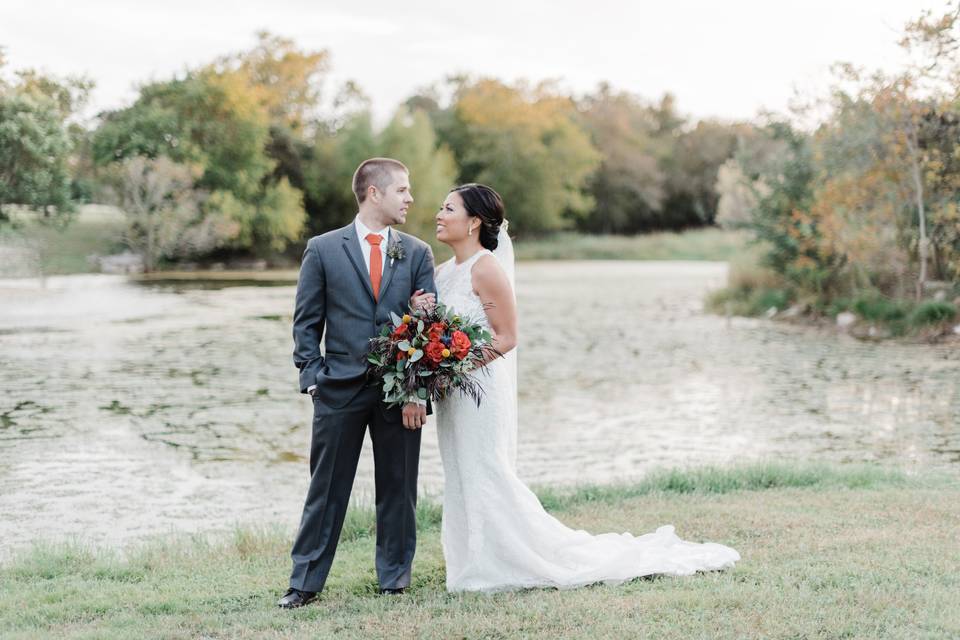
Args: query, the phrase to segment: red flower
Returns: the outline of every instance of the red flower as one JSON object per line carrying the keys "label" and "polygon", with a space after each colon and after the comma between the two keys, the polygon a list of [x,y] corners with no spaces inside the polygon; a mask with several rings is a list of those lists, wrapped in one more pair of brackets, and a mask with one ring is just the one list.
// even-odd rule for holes
{"label": "red flower", "polygon": [[468,336],[463,331],[455,331],[452,336],[450,349],[454,356],[459,360],[463,360],[468,354],[472,345],[472,344]]}
{"label": "red flower", "polygon": [[428,337],[430,341],[440,341],[446,328],[446,324],[441,322],[434,322],[429,328],[427,332]]}
{"label": "red flower", "polygon": [[406,336],[409,326],[405,323],[398,326],[393,332],[391,337],[397,340],[401,339]]}
{"label": "red flower", "polygon": [[407,356],[407,352],[403,350],[398,350],[397,355],[396,357],[398,361],[404,360]]}
{"label": "red flower", "polygon": [[440,363],[443,359],[443,351],[446,347],[440,341],[431,341],[426,346],[424,350],[427,358],[435,365]]}

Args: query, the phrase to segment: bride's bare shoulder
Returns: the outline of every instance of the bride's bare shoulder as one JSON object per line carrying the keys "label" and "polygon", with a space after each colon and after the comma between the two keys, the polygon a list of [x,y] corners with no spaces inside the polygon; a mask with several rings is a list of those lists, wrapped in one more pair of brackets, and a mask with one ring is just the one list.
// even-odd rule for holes
{"label": "bride's bare shoulder", "polygon": [[477,285],[500,287],[505,284],[509,288],[509,283],[505,273],[498,259],[493,254],[489,253],[479,257],[471,267],[471,278],[473,282],[475,291],[479,289]]}

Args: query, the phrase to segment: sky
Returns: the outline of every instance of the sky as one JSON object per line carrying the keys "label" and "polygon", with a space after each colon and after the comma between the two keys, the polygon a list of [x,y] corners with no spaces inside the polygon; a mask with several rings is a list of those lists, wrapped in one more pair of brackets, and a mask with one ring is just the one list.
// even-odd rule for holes
{"label": "sky", "polygon": [[601,80],[652,101],[669,92],[676,96],[678,110],[692,118],[751,119],[764,110],[784,112],[795,94],[814,95],[828,86],[830,63],[842,60],[870,68],[895,70],[906,61],[896,43],[903,25],[929,8],[941,14],[946,0],[675,0],[654,2],[489,0],[482,3],[363,0],[348,2],[293,0],[166,0],[157,4],[125,0],[0,0],[0,41],[11,69],[31,67],[60,75],[85,74],[96,82],[89,112],[122,107],[136,98],[136,84],[152,79],[161,80],[222,55],[252,47],[260,28],[292,39],[304,50],[327,49],[333,55],[328,88],[354,79],[371,99],[378,122],[384,122],[400,102],[417,90],[458,72],[503,79],[558,80],[561,87],[575,93],[591,91]]}

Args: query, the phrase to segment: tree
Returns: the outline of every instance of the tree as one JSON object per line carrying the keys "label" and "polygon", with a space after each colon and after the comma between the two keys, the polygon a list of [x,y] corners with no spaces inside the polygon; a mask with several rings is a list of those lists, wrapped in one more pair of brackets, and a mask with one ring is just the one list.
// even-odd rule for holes
{"label": "tree", "polygon": [[59,111],[51,101],[13,93],[0,94],[0,221],[9,220],[2,205],[15,204],[42,211],[46,219],[65,215],[71,211],[72,207],[68,161],[72,146]]}
{"label": "tree", "polygon": [[320,233],[346,224],[356,214],[357,204],[351,186],[353,173],[362,161],[375,155],[377,144],[370,111],[361,111],[348,116],[336,132],[321,131],[315,137],[311,155],[304,161],[305,191],[307,200],[312,203],[309,226],[311,233]]}
{"label": "tree", "polygon": [[460,182],[481,182],[493,186],[503,196],[512,228],[521,233],[535,233],[568,227],[592,208],[594,202],[586,190],[588,180],[600,162],[600,156],[576,121],[578,116],[574,102],[548,85],[511,87],[495,80],[482,80],[471,83],[465,81],[457,91],[450,116],[440,129],[441,141],[448,144],[460,165]]}
{"label": "tree", "polygon": [[432,238],[435,230],[435,216],[448,191],[454,186],[456,178],[456,167],[451,150],[441,144],[438,149],[437,137],[427,114],[422,110],[410,111],[402,106],[378,137],[378,154],[399,159],[409,168],[411,176],[411,188],[415,201],[408,212],[405,230],[421,237]]}
{"label": "tree", "polygon": [[194,180],[200,170],[162,157],[151,159],[140,156],[134,156],[113,167],[114,202],[126,213],[129,223],[125,238],[127,244],[143,256],[145,271],[154,271],[160,260],[190,257],[204,254],[231,241],[240,232],[240,224],[223,214],[203,214],[200,208],[205,194],[195,188]]}
{"label": "tree", "polygon": [[764,129],[751,126],[743,128],[737,132],[736,148],[732,156],[718,168],[716,184],[714,188],[718,197],[716,223],[725,228],[736,228],[749,226],[757,200],[770,194],[770,188],[763,180],[764,176],[776,175],[782,158],[789,152],[789,148],[781,136],[771,135],[773,129]]}
{"label": "tree", "polygon": [[738,129],[745,128],[741,125],[731,125],[709,120],[701,120],[691,130],[683,132],[677,137],[669,155],[662,165],[667,176],[664,227],[678,229],[712,224],[715,220],[719,196],[715,188],[719,167],[732,156],[736,147]]}
{"label": "tree", "polygon": [[748,226],[767,247],[763,262],[799,290],[821,295],[833,286],[841,259],[832,253],[824,251],[823,226],[818,218],[810,214],[814,199],[816,170],[811,140],[808,136],[794,129],[788,122],[774,121],[765,126],[764,132],[772,141],[763,146],[775,148],[782,145],[783,152],[772,158],[749,152],[742,154],[746,158],[763,158],[755,165],[742,161],[742,171],[751,178],[751,196],[755,201]]}
{"label": "tree", "polygon": [[[63,221],[73,209],[70,166],[78,129],[69,120],[85,103],[93,83],[83,78],[56,78],[28,69],[17,72],[13,83],[0,80],[0,222],[8,220],[3,205],[18,205],[41,211],[45,221]],[[0,70],[4,63],[0,56]]]}
{"label": "tree", "polygon": [[329,70],[329,54],[326,50],[314,51],[302,51],[297,48],[293,40],[274,35],[266,31],[259,31],[257,35],[257,44],[253,49],[224,57],[210,66],[210,70],[219,75],[237,74],[241,76],[267,114],[271,122],[298,132],[310,129],[321,119],[318,109],[321,99],[321,87],[324,76]]}
{"label": "tree", "polygon": [[273,174],[276,164],[267,154],[271,140],[270,118],[261,93],[250,87],[245,72],[205,68],[169,81],[142,86],[137,102],[126,109],[106,114],[93,140],[93,150],[99,164],[104,165],[139,156],[155,160],[163,155],[178,163],[200,167],[194,186],[210,195],[202,200],[201,211],[215,220],[224,215],[240,225],[240,232],[235,234],[233,248],[274,252],[299,239],[305,220],[302,196],[286,176]]}
{"label": "tree", "polygon": [[580,228],[587,231],[609,233],[633,233],[658,227],[666,194],[666,176],[659,166],[665,145],[656,136],[660,124],[649,109],[635,97],[627,93],[613,93],[608,85],[602,84],[594,95],[587,96],[580,104],[584,126],[602,159],[588,186],[596,206],[579,221]]}

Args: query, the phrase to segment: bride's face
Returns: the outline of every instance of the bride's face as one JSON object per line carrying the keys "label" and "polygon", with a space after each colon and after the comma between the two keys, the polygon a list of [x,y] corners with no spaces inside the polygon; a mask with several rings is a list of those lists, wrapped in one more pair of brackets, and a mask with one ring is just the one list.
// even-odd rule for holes
{"label": "bride's face", "polygon": [[471,228],[473,229],[473,236],[479,238],[477,226],[480,227],[480,219],[469,216],[464,206],[462,198],[458,192],[453,192],[448,194],[436,217],[437,226],[436,231],[436,236],[438,240],[447,244],[455,243],[466,238]]}

